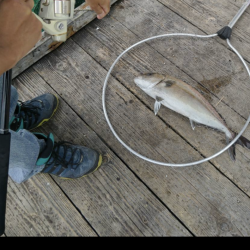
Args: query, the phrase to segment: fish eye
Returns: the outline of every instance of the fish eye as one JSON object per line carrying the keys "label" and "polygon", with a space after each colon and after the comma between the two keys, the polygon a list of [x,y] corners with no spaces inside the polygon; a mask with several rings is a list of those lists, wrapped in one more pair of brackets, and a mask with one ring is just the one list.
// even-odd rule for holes
{"label": "fish eye", "polygon": [[172,87],[172,84],[173,86],[176,82],[172,80],[168,80],[165,82],[165,86],[168,87]]}
{"label": "fish eye", "polygon": [[145,74],[147,76],[151,76],[155,74],[153,73],[149,73]]}

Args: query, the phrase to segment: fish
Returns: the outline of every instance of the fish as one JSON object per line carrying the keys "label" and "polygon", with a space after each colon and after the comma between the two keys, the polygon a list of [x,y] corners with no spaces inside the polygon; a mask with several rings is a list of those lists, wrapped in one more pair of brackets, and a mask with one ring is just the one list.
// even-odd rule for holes
{"label": "fish", "polygon": [[[154,110],[155,115],[157,115],[162,105],[188,118],[190,121],[191,126],[194,131],[197,125],[203,125],[224,133],[226,137],[226,142],[228,146],[236,136],[236,133],[229,128],[223,118],[201,93],[191,86],[183,81],[174,77],[157,73],[148,73],[146,74],[141,74],[134,78],[134,83],[148,95],[154,99],[155,99]],[[250,150],[250,142],[246,137],[241,136],[234,145],[233,145],[227,150],[232,161],[236,161],[236,155],[235,146],[238,144]]]}

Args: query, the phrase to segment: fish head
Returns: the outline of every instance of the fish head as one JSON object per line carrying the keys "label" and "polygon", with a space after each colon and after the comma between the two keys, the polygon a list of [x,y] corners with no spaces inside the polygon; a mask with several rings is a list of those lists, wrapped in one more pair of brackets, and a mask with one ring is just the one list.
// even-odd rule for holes
{"label": "fish head", "polygon": [[165,79],[165,76],[162,75],[157,73],[149,73],[145,74],[142,74],[138,76],[134,79],[135,84],[142,89],[148,89],[152,88]]}

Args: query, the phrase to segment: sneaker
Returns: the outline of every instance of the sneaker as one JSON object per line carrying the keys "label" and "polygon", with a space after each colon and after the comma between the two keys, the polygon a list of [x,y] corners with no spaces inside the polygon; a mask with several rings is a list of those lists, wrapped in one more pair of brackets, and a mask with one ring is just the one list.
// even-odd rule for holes
{"label": "sneaker", "polygon": [[75,179],[84,177],[94,172],[101,166],[102,162],[102,156],[96,151],[92,149],[82,146],[73,144],[69,142],[54,142],[54,138],[51,133],[47,138],[43,134],[33,133],[40,139],[45,139],[46,143],[46,147],[40,155],[37,163],[38,167],[45,164],[44,170],[43,168],[42,173],[46,173],[65,179]]}
{"label": "sneaker", "polygon": [[48,93],[35,98],[29,101],[24,102],[18,101],[18,102],[14,115],[11,120],[10,123],[10,129],[14,131],[18,131],[21,129],[31,130],[36,128],[40,126],[45,122],[46,122],[53,116],[56,111],[58,107],[59,101],[57,97],[52,94]]}

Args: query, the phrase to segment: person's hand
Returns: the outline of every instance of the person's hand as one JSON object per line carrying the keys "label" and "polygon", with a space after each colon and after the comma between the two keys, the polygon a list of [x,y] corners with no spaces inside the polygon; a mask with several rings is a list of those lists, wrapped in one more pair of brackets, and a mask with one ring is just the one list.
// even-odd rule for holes
{"label": "person's hand", "polygon": [[90,7],[93,10],[97,13],[97,18],[100,19],[104,18],[109,12],[110,10],[110,0],[86,0],[86,2]]}
{"label": "person's hand", "polygon": [[34,5],[34,0],[0,0],[0,75],[6,71],[14,67],[18,61],[26,55],[35,45],[41,38],[42,24],[35,16],[32,12],[32,9]]}

